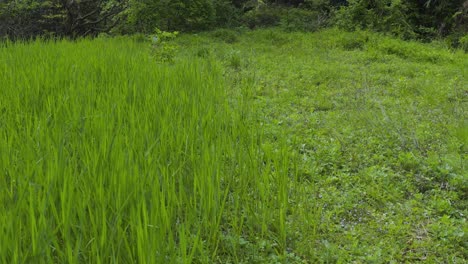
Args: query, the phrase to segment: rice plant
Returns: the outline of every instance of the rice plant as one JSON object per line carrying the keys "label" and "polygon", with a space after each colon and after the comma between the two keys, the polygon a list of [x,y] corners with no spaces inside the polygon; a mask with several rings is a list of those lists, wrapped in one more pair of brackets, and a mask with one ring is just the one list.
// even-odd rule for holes
{"label": "rice plant", "polygon": [[214,60],[185,56],[172,65],[156,63],[144,44],[126,39],[93,40],[19,43],[6,43],[0,49],[0,211],[0,263],[190,263],[237,262],[245,257],[246,244],[269,240],[275,255],[281,258],[285,251],[285,212],[287,205],[286,189],[288,160],[285,149],[266,149],[261,146],[262,131],[258,125],[250,121],[248,112],[255,111],[243,96],[228,99],[220,65]]}

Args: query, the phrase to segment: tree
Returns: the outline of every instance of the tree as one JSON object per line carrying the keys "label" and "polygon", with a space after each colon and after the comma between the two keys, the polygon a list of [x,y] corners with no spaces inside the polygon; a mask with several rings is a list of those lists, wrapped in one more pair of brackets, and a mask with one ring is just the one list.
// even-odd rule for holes
{"label": "tree", "polygon": [[336,20],[339,25],[347,29],[366,28],[383,32],[389,32],[395,35],[406,38],[417,38],[429,40],[438,37],[444,37],[452,33],[456,30],[466,32],[465,20],[466,14],[463,8],[464,2],[468,6],[468,0],[348,0],[347,5],[342,7],[337,13]]}
{"label": "tree", "polygon": [[438,36],[445,36],[449,34],[453,31],[459,21],[463,19],[463,13],[462,11],[464,3],[468,6],[468,1],[464,0],[406,0],[407,4],[412,7],[411,13],[409,14],[411,22],[417,26],[416,31],[421,34],[426,35],[431,38]]}
{"label": "tree", "polygon": [[117,25],[120,20],[119,15],[126,7],[128,1],[122,0],[63,0],[58,0],[66,14],[65,23],[65,34],[72,37],[83,36],[94,36],[102,32],[108,32]]}
{"label": "tree", "polygon": [[66,36],[74,38],[84,36],[95,36],[101,32],[107,32],[113,28],[119,21],[119,14],[124,11],[127,5],[127,0],[32,0],[18,1],[8,0],[0,6],[0,36],[7,36],[14,39],[20,38],[21,39],[39,36]]}
{"label": "tree", "polygon": [[193,0],[189,1],[183,0],[131,0],[127,18],[128,27],[130,31],[135,31],[147,33],[153,32],[156,27],[166,30],[179,30],[190,31],[207,29],[213,26],[216,19],[216,8],[218,3],[225,2],[221,0]]}
{"label": "tree", "polygon": [[6,3],[0,4],[0,36],[7,36],[14,39],[21,38],[27,38],[39,35],[49,34],[52,31],[60,31],[64,30],[61,26],[63,21],[63,17],[60,13],[60,8],[51,1],[25,0],[27,1],[6,1]]}

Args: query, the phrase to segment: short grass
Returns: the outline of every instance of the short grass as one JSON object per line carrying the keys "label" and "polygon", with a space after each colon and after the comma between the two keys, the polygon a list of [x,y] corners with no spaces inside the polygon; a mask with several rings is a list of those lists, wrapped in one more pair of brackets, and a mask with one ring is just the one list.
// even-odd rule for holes
{"label": "short grass", "polygon": [[[295,179],[288,182],[287,239],[287,250],[301,261],[312,263],[384,263],[395,262],[464,263],[467,259],[467,209],[468,177],[466,164],[468,136],[467,110],[468,102],[468,56],[461,51],[448,50],[440,43],[425,44],[406,42],[367,32],[348,33],[331,29],[311,34],[287,33],[276,30],[216,32],[182,37],[179,42],[186,54],[197,54],[201,57],[214,58],[224,62],[226,76],[234,90],[244,91],[252,100],[258,110],[254,118],[265,130],[264,145],[274,149],[278,140],[287,140],[290,153],[295,155],[293,164],[297,165]],[[237,36],[237,41],[231,41],[232,35]]]}
{"label": "short grass", "polygon": [[222,30],[194,35],[181,35],[176,42],[180,49],[171,63],[157,63],[145,41],[126,38],[52,42],[4,43],[0,50],[0,263],[386,263],[393,262],[464,263],[468,257],[466,248],[467,182],[466,164],[468,130],[465,110],[468,102],[468,55],[436,45],[405,42],[365,32],[346,33],[332,29],[311,34],[282,32],[278,30],[239,31]]}

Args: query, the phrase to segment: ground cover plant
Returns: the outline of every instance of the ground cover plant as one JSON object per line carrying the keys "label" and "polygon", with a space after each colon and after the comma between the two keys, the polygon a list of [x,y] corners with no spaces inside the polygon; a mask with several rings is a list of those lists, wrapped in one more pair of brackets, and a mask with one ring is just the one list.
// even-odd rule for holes
{"label": "ground cover plant", "polygon": [[258,110],[254,117],[265,130],[264,144],[273,148],[279,139],[288,141],[289,152],[295,155],[296,173],[288,184],[287,247],[297,258],[308,263],[380,263],[397,262],[464,263],[467,258],[466,242],[467,184],[466,162],[468,134],[466,114],[468,85],[468,57],[463,51],[449,50],[442,43],[424,44],[402,41],[363,31],[348,33],[332,29],[311,34],[291,33],[268,29],[246,32],[233,43],[222,41],[217,34],[186,35],[180,40],[186,52],[217,58],[225,63],[225,75],[233,89],[243,90],[252,100]]}
{"label": "ground cover plant", "polygon": [[0,49],[0,182],[0,263],[385,263],[416,262],[441,263],[464,263],[466,259],[467,203],[466,144],[468,135],[466,119],[468,57],[461,51],[448,50],[441,44],[422,44],[402,41],[366,32],[348,33],[332,29],[314,33],[287,33],[274,29],[252,31],[226,30],[195,34],[182,34],[171,42],[170,60],[163,60],[153,42],[142,37],[50,42],[3,43]]}

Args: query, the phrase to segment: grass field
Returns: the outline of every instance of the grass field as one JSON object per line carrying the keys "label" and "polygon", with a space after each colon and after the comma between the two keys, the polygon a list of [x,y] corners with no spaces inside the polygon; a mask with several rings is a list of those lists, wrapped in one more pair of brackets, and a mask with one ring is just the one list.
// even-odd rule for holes
{"label": "grass field", "polygon": [[91,40],[0,44],[0,263],[398,263],[402,262],[463,263],[467,260],[467,179],[466,164],[468,131],[466,109],[468,101],[468,55],[459,51],[449,51],[440,44],[423,44],[401,41],[365,32],[345,33],[334,29],[311,34],[282,32],[278,30],[237,31],[217,31],[179,36],[171,45],[178,48],[170,62],[161,63],[143,38],[102,38]]}

